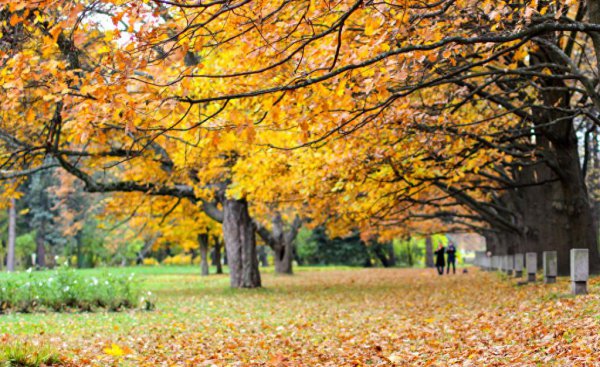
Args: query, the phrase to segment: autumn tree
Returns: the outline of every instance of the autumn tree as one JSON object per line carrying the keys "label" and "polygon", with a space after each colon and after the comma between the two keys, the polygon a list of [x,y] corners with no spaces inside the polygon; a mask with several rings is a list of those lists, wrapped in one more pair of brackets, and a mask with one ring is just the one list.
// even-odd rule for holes
{"label": "autumn tree", "polygon": [[[49,155],[93,192],[140,192],[189,200],[201,206],[214,219],[221,220],[233,286],[252,287],[261,285],[256,259],[254,222],[276,219],[265,209],[251,215],[252,208],[268,208],[269,202],[292,203],[295,211],[312,216],[315,223],[327,223],[330,230],[340,232],[362,227],[361,234],[390,236],[410,230],[425,220],[433,228],[469,227],[495,237],[498,253],[549,248],[559,250],[559,270],[564,273],[569,247],[587,247],[592,253],[592,268],[598,266],[597,233],[579,157],[576,126],[580,121],[597,124],[597,80],[600,39],[597,0],[583,2],[525,1],[460,1],[381,3],[359,0],[334,3],[290,2],[172,2],[157,0],[147,3],[129,2],[43,1],[32,4],[4,2],[1,82],[5,99],[1,116],[6,165],[24,170],[43,165],[42,157]],[[285,179],[272,179],[281,169]]]}

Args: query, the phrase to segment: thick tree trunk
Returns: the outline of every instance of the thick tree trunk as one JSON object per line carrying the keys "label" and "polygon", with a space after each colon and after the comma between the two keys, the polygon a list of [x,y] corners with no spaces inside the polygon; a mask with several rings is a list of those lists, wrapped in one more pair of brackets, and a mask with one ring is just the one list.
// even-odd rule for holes
{"label": "thick tree trunk", "polygon": [[293,274],[294,244],[297,235],[302,222],[297,215],[292,223],[288,225],[287,231],[282,217],[280,213],[276,213],[272,221],[272,228],[270,231],[259,223],[257,221],[256,228],[258,233],[266,244],[270,246],[274,253],[274,258],[275,272],[279,274]]}
{"label": "thick tree trunk", "polygon": [[[586,2],[588,7],[587,11],[589,23],[600,24],[600,0],[587,0]],[[593,42],[597,65],[596,66],[596,72],[600,72],[600,32],[591,32],[590,34]]]}
{"label": "thick tree trunk", "polygon": [[204,276],[208,276],[209,274],[208,251],[208,234],[199,234],[198,237],[198,241],[200,246],[201,266],[201,275]]}
{"label": "thick tree trunk", "polygon": [[279,274],[293,274],[293,241],[286,241],[285,239],[280,243],[273,247],[274,254],[274,258],[275,272]]}
{"label": "thick tree trunk", "polygon": [[213,266],[216,266],[216,274],[223,274],[223,269],[221,261],[221,244],[220,240],[218,236],[213,236],[214,247],[213,248],[213,256],[212,258]]}
{"label": "thick tree trunk", "polygon": [[15,271],[15,254],[16,232],[16,206],[15,199],[10,198],[10,204],[8,214],[9,218],[8,225],[8,238],[7,261],[7,271],[11,272]]}
{"label": "thick tree trunk", "polygon": [[549,160],[549,164],[543,162],[526,166],[515,172],[516,180],[523,187],[510,192],[515,196],[511,199],[516,213],[512,219],[523,232],[519,234],[503,232],[498,236],[503,249],[502,253],[529,252],[557,251],[558,275],[568,275],[570,271],[570,248],[587,248],[590,252],[590,270],[597,273],[600,269],[600,257],[598,249],[598,232],[581,167],[578,150],[577,140],[571,122],[560,125],[555,125],[551,132],[546,131],[535,138],[538,149]]}
{"label": "thick tree trunk", "polygon": [[427,236],[425,239],[425,266],[429,268],[430,268],[434,267],[433,250],[433,245],[431,236]]}
{"label": "thick tree trunk", "polygon": [[590,270],[595,273],[600,272],[600,255],[598,249],[598,232],[587,190],[581,169],[576,138],[573,136],[567,144],[555,146],[558,165],[562,171],[561,184],[563,193],[564,207],[558,208],[567,219],[567,225],[563,228],[568,234],[569,238],[556,249],[564,254],[564,259],[558,259],[558,273],[565,275],[569,273],[570,262],[567,253],[572,248],[587,248],[590,252]]}
{"label": "thick tree trunk", "polygon": [[248,212],[248,205],[245,199],[239,200],[225,198],[222,200],[223,210],[223,232],[227,257],[230,273],[230,283],[232,288],[255,288],[261,286],[261,281],[256,250],[255,229]]}

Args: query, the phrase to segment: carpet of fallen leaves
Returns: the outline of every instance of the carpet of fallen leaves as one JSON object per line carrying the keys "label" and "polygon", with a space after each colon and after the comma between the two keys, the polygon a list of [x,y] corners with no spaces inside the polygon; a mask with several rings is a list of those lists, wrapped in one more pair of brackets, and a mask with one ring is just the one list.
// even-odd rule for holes
{"label": "carpet of fallen leaves", "polygon": [[472,270],[467,274],[437,276],[432,269],[371,269],[302,272],[292,277],[264,275],[265,290],[228,290],[226,276],[163,275],[148,278],[146,285],[158,295],[158,309],[150,312],[134,311],[122,313],[21,315],[3,316],[0,320],[0,332],[5,339],[26,338],[52,344],[75,366],[359,366],[372,365],[395,366],[600,366],[600,278],[591,282],[589,296],[570,297],[568,279],[559,279],[558,283],[550,285],[540,284],[518,286],[516,281],[497,274]]}

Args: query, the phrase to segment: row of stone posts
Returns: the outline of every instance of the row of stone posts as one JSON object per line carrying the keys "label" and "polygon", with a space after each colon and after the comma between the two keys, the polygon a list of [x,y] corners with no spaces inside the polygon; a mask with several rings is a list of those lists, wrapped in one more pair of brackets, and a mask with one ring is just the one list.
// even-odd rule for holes
{"label": "row of stone posts", "polygon": [[[485,252],[479,251],[475,253],[474,264],[487,271],[501,271],[511,276],[519,278],[523,277],[525,271],[528,282],[535,282],[538,265],[538,254],[534,252],[511,254],[513,255],[494,255],[490,256]],[[587,294],[587,283],[589,276],[589,253],[588,249],[570,249],[570,270],[572,289],[572,294]],[[542,255],[543,275],[545,283],[555,283],[557,275],[557,251],[544,251]]]}

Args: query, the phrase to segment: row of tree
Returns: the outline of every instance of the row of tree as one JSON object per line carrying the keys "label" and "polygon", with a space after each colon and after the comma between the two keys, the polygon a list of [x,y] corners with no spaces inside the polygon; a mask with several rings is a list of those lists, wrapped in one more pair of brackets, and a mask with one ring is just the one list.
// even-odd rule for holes
{"label": "row of tree", "polygon": [[[73,0],[46,0],[17,3],[1,0],[0,81],[3,103],[0,109],[0,134],[7,201],[27,175],[58,166],[80,181],[88,193],[115,193],[105,210],[137,218],[138,225],[166,240],[175,236],[191,243],[218,230],[223,236],[233,287],[260,287],[255,234],[274,250],[277,271],[291,272],[292,244],[301,223],[326,226],[332,237],[358,232],[364,242],[385,242],[397,236],[466,230],[482,232],[494,254],[555,249],[563,260],[571,247],[589,248],[592,270],[599,270],[598,229],[588,185],[598,173],[597,130],[599,119],[600,1],[439,1],[427,5],[419,1],[383,2],[352,0],[334,3],[217,1],[207,3],[187,1],[126,2]],[[559,273],[568,272],[568,265],[561,259]],[[164,230],[167,220],[180,223]]]}

